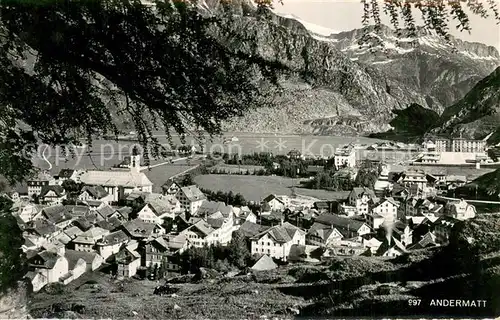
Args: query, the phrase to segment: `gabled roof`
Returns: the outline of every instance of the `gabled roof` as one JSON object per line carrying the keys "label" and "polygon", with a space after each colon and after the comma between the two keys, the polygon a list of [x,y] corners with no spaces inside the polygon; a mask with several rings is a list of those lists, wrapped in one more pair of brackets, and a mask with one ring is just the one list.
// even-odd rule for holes
{"label": "gabled roof", "polygon": [[376,197],[374,191],[368,188],[362,187],[355,187],[351,192],[352,195],[357,198],[361,198],[363,195],[367,195],[368,197],[373,199],[374,198]]}
{"label": "gabled roof", "polygon": [[191,185],[191,186],[182,187],[180,190],[186,197],[189,201],[194,201],[205,200],[206,198],[205,194],[195,185]]}
{"label": "gabled roof", "polygon": [[92,264],[96,258],[98,258],[99,255],[95,252],[88,252],[72,250],[66,250],[65,252],[65,256],[68,261],[78,261],[78,259],[82,259],[88,264]]}
{"label": "gabled roof", "polygon": [[272,270],[277,268],[277,265],[270,256],[266,255],[264,255],[260,257],[260,258],[251,268],[252,270],[259,271],[263,271]]}
{"label": "gabled roof", "polygon": [[73,217],[80,217],[84,216],[90,212],[90,210],[88,206],[80,205],[66,205],[64,206],[67,212]]}
{"label": "gabled roof", "polygon": [[427,232],[422,238],[420,241],[412,245],[407,249],[411,250],[422,249],[430,247],[436,246],[436,236],[430,232]]}
{"label": "gabled roof", "polygon": [[126,206],[123,207],[115,209],[121,214],[123,218],[128,220],[129,216],[133,211],[134,210],[130,207]]}
{"label": "gabled roof", "polygon": [[326,215],[321,215],[316,218],[315,222],[323,224],[328,226],[332,225],[338,229],[349,229],[355,231],[359,230],[365,223],[361,221],[336,215],[330,214],[324,214]]}
{"label": "gabled roof", "polygon": [[182,248],[186,245],[187,241],[187,239],[185,235],[181,233],[182,234],[169,234],[164,236],[163,238],[164,240],[167,244],[170,249],[178,250]]}
{"label": "gabled roof", "polygon": [[379,201],[374,202],[370,202],[370,206],[372,209],[377,207],[385,203],[386,202],[388,202],[397,207],[399,207],[399,203],[396,201],[391,197],[387,197],[383,198],[377,200]]}
{"label": "gabled roof", "polygon": [[109,186],[113,187],[117,186],[134,188],[144,186],[152,186],[153,184],[147,177],[143,172],[138,172],[130,170],[108,170],[106,171],[87,171],[81,175],[80,179],[84,184],[96,186],[96,185],[103,186]]}
{"label": "gabled roof", "polygon": [[324,241],[326,241],[332,234],[333,233],[340,233],[340,236],[344,236],[335,228],[331,228],[331,226],[327,226],[323,224],[315,222],[308,231],[308,235],[312,235],[313,236],[318,237]]}
{"label": "gabled roof", "polygon": [[32,230],[37,234],[41,236],[43,236],[51,234],[58,230],[58,229],[55,225],[55,224],[47,220],[43,219],[44,220],[38,220],[30,222],[27,228]]}
{"label": "gabled roof", "polygon": [[77,243],[94,244],[105,235],[109,234],[109,230],[104,229],[99,227],[94,227],[76,237],[73,241],[73,242]]}
{"label": "gabled roof", "polygon": [[116,213],[116,209],[115,209],[108,205],[105,205],[100,208],[97,209],[96,212],[105,219],[109,218],[111,216],[115,213]]}
{"label": "gabled roof", "polygon": [[384,239],[384,240],[380,246],[377,251],[377,255],[382,255],[386,252],[392,248],[394,248],[403,253],[406,253],[407,251],[404,245],[394,237],[391,237],[391,241],[389,244],[388,239]]}
{"label": "gabled roof", "polygon": [[162,249],[163,251],[164,252],[168,250],[169,249],[169,245],[168,244],[165,240],[165,239],[161,237],[158,237],[151,241],[151,243],[152,245],[158,248],[158,247]]}
{"label": "gabled roof", "polygon": [[84,186],[81,191],[81,194],[86,191],[87,193],[96,199],[101,199],[109,195],[109,194],[102,186],[98,185],[96,186]]}
{"label": "gabled roof", "polygon": [[233,212],[233,208],[232,206],[228,206],[223,202],[209,201],[205,201],[205,203],[204,201],[198,210],[197,209],[196,215],[201,216],[207,215],[208,216],[219,211],[225,216],[223,217],[227,217]]}
{"label": "gabled roof", "polygon": [[[52,269],[55,265],[60,257],[58,254],[52,251],[45,250],[40,252],[34,257],[31,259],[30,264],[37,267],[49,269]],[[42,260],[42,264],[34,264],[35,261],[38,260],[38,256]]]}
{"label": "gabled roof", "polygon": [[42,210],[43,215],[45,216],[47,220],[51,222],[56,224],[61,222],[66,221],[72,218],[67,212],[64,205],[56,205],[44,208]]}
{"label": "gabled roof", "polygon": [[128,234],[129,236],[139,238],[146,238],[150,237],[155,229],[155,228],[159,228],[159,226],[155,224],[142,221],[142,220],[137,218],[137,219],[128,222],[123,225],[123,226],[125,230]]}
{"label": "gabled roof", "polygon": [[129,264],[134,261],[138,259],[140,259],[140,255],[134,250],[129,250],[131,249],[126,248],[117,253],[115,257],[115,261],[119,264]]}
{"label": "gabled roof", "polygon": [[83,233],[85,232],[81,230],[81,229],[76,226],[72,226],[72,227],[65,229],[64,232],[69,238],[73,239],[82,234]]}
{"label": "gabled roof", "polygon": [[291,241],[296,232],[301,232],[299,233],[305,234],[305,232],[299,228],[294,226],[287,222],[286,222],[281,225],[274,226],[252,237],[253,240],[257,240],[261,238],[266,235],[267,235],[276,242],[281,243],[286,243]]}
{"label": "gabled roof", "polygon": [[168,180],[161,186],[163,190],[165,190],[169,189],[172,185],[176,185],[180,188],[179,184],[177,184],[174,180],[170,179]]}
{"label": "gabled roof", "polygon": [[280,198],[273,194],[272,194],[268,196],[263,199],[264,200],[262,201],[267,203],[273,200],[274,199],[275,199],[279,202],[283,204],[285,203],[280,199]]}
{"label": "gabled roof", "polygon": [[103,245],[112,245],[128,241],[129,239],[128,235],[124,232],[124,231],[121,230],[114,232],[104,236],[101,240],[99,240],[98,244]]}
{"label": "gabled roof", "polygon": [[64,188],[60,185],[45,185],[47,186],[43,186],[40,195],[40,197],[44,197],[51,191],[52,191],[57,195],[55,196],[60,197],[64,196],[65,192]]}
{"label": "gabled roof", "polygon": [[238,230],[246,237],[252,237],[263,231],[263,230],[267,228],[267,227],[259,225],[260,224],[253,223],[249,221],[245,221],[240,227]]}
{"label": "gabled roof", "polygon": [[196,223],[189,227],[185,230],[183,232],[188,230],[190,231],[197,232],[194,230],[197,230],[202,233],[205,237],[212,233],[214,230],[214,228],[204,220],[202,219],[198,220]]}

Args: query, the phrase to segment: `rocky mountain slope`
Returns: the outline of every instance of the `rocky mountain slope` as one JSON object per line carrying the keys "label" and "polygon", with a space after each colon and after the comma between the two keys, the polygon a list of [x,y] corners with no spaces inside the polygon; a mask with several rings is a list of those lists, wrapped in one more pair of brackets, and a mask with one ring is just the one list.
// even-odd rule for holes
{"label": "rocky mountain slope", "polygon": [[[226,34],[220,30],[213,31],[217,38],[229,47],[264,57],[270,61],[278,61],[292,69],[292,74],[281,77],[283,87],[280,93],[276,95],[275,106],[256,110],[225,124],[225,129],[239,131],[273,131],[328,134],[377,132],[387,130],[395,109],[402,109],[414,102],[437,111],[441,110],[440,104],[432,98],[426,97],[409,86],[390,77],[374,67],[353,61],[334,46],[331,42],[318,40],[298,21],[279,16],[269,11],[264,14],[256,15],[252,8],[242,1],[236,6],[233,1],[230,20],[231,32]],[[203,2],[203,7],[206,12],[217,13],[221,9],[212,9],[218,1]]]}
{"label": "rocky mountain slope", "polygon": [[436,128],[432,133],[438,133],[447,134],[455,136],[461,135],[464,137],[481,139],[493,132],[494,133],[489,140],[490,143],[498,143],[500,140],[500,67],[485,78],[478,82],[466,96],[455,104],[446,109],[443,113]]}
{"label": "rocky mountain slope", "polygon": [[283,87],[275,99],[275,105],[267,108],[261,108],[225,124],[225,129],[237,131],[314,133],[319,134],[361,134],[384,131],[392,127],[388,124],[394,117],[393,110],[401,110],[414,103],[440,113],[448,106],[461,98],[482,78],[500,64],[500,57],[496,49],[478,43],[469,43],[453,38],[450,45],[428,32],[420,29],[417,39],[402,38],[398,40],[391,28],[383,27],[380,35],[371,34],[372,49],[357,45],[363,33],[361,29],[327,36],[329,30],[319,29],[291,16],[281,16],[269,11],[264,15],[256,15],[253,7],[247,1],[233,1],[229,9],[223,9],[218,0],[202,1],[203,11],[208,14],[215,14],[228,10],[232,12],[231,27],[232,36],[215,31],[217,38],[233,48],[262,56],[271,61],[277,60],[291,68],[295,74],[281,78]]}
{"label": "rocky mountain slope", "polygon": [[[467,42],[451,37],[449,44],[432,32],[421,28],[417,29],[417,37],[410,37],[404,32],[399,38],[394,30],[382,24],[380,32],[376,33],[373,27],[368,27],[367,30],[359,29],[330,35],[327,39],[342,52],[352,59],[375,67],[383,71],[386,75],[407,85],[426,96],[435,98],[442,107],[448,107],[463,97],[476,83],[489,74],[500,64],[500,56],[497,50],[493,47],[478,43]],[[360,41],[366,33],[367,44],[359,45]],[[434,105],[434,109],[440,108]]]}

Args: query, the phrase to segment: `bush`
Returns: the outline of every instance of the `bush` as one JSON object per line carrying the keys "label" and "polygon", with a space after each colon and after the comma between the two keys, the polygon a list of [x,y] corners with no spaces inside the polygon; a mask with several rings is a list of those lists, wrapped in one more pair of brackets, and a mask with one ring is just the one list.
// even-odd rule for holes
{"label": "bush", "polygon": [[64,285],[62,283],[56,282],[58,283],[51,283],[45,286],[45,292],[51,295],[60,295],[64,294],[66,290]]}

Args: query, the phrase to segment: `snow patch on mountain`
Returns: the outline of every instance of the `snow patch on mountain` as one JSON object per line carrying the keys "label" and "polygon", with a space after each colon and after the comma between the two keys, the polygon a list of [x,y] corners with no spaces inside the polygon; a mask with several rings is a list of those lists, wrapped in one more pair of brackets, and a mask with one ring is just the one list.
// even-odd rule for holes
{"label": "snow patch on mountain", "polygon": [[[274,13],[284,18],[292,19],[297,21],[303,25],[307,30],[316,35],[320,36],[324,36],[327,37],[333,34],[337,34],[340,32],[326,27],[321,26],[305,21],[294,15],[281,13],[274,11]],[[319,37],[321,38],[318,40],[330,41],[335,39],[331,39]]]}

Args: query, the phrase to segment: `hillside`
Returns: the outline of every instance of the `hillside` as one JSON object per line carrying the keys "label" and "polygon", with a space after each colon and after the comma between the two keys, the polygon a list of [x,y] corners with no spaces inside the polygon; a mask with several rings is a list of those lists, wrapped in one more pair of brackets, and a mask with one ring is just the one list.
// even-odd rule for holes
{"label": "hillside", "polygon": [[496,143],[500,142],[500,66],[489,75],[477,83],[465,97],[444,111],[438,123],[437,128],[432,131],[435,133],[439,133],[457,136],[461,134],[463,137],[474,138],[483,138],[491,132],[496,132],[489,140],[490,143]]}

